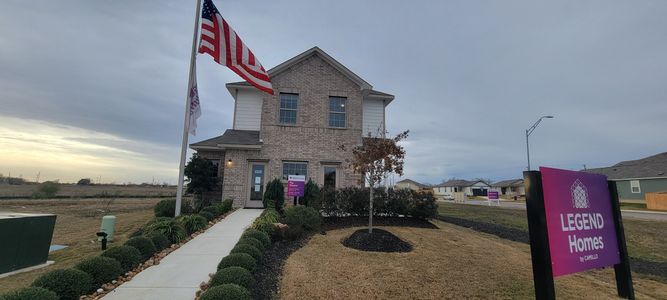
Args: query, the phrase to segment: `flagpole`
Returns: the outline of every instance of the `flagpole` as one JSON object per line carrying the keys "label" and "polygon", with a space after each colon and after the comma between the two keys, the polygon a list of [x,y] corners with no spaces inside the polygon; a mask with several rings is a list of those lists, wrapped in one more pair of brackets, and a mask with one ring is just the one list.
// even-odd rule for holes
{"label": "flagpole", "polygon": [[190,91],[192,85],[195,60],[197,49],[197,43],[201,5],[201,0],[197,0],[196,5],[196,13],[194,25],[191,55],[189,73],[189,78],[186,96],[186,101],[184,122],[183,135],[181,149],[178,183],[177,189],[175,211],[174,215],[179,216],[181,212],[181,208],[184,180],[184,172],[187,149],[189,131],[190,111],[191,100]]}

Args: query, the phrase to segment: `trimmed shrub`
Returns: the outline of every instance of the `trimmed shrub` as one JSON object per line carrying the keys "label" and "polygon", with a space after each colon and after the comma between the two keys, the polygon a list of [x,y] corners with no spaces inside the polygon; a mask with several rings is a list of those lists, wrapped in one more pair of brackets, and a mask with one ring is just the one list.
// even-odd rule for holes
{"label": "trimmed shrub", "polygon": [[234,266],[242,267],[251,272],[256,268],[256,260],[250,255],[246,253],[231,253],[220,261],[217,268],[218,270]]}
{"label": "trimmed shrub", "polygon": [[234,267],[229,267],[219,270],[212,278],[210,284],[211,287],[229,283],[236,284],[245,288],[250,289],[255,283],[254,277],[252,275],[247,269],[241,267],[233,266]]}
{"label": "trimmed shrub", "polygon": [[216,206],[208,206],[201,209],[200,212],[208,212],[212,214],[216,217],[217,217],[222,214],[221,213],[220,208]]}
{"label": "trimmed shrub", "polygon": [[207,223],[212,220],[215,219],[215,215],[209,212],[206,211],[202,211],[198,213],[198,215],[204,217],[206,219]]}
{"label": "trimmed shrub", "polygon": [[153,243],[156,249],[156,252],[161,251],[167,248],[172,244],[168,238],[163,234],[160,232],[152,232],[146,235]]}
{"label": "trimmed shrub", "polygon": [[133,247],[129,246],[117,246],[108,249],[101,254],[103,256],[115,259],[120,263],[122,268],[124,272],[132,269],[138,265],[142,261],[142,257],[141,252],[137,249]]}
{"label": "trimmed shrub", "polygon": [[246,289],[238,285],[234,284],[224,284],[218,286],[212,287],[206,290],[201,296],[200,300],[251,300],[252,298],[250,292]]}
{"label": "trimmed shrub", "polygon": [[0,299],[5,300],[36,300],[34,299],[43,300],[58,300],[58,295],[54,292],[50,290],[40,287],[26,287],[8,293],[3,295],[0,295]]}
{"label": "trimmed shrub", "polygon": [[257,248],[249,244],[241,243],[236,245],[235,246],[230,252],[231,253],[246,253],[250,255],[256,260],[262,257],[262,252]]}
{"label": "trimmed shrub", "polygon": [[186,231],[175,219],[171,218],[157,218],[161,220],[156,220],[146,225],[145,231],[148,235],[153,232],[158,232],[162,234],[168,238],[171,243],[178,243],[184,239],[187,235]]}
{"label": "trimmed shrub", "polygon": [[217,205],[221,215],[226,213],[232,210],[233,204],[233,199],[229,198],[227,198],[219,204]]}
{"label": "trimmed shrub", "polygon": [[300,226],[306,231],[310,231],[319,229],[321,222],[321,218],[318,212],[314,209],[310,207],[300,206],[294,206],[286,209],[284,219],[284,223],[291,227]]}
{"label": "trimmed shrub", "polygon": [[146,237],[141,236],[139,237],[134,237],[127,240],[123,245],[130,246],[136,248],[140,252],[142,256],[142,260],[146,260],[153,256],[153,254],[158,251],[153,243],[150,239]]}
{"label": "trimmed shrub", "polygon": [[76,265],[75,268],[89,274],[92,280],[93,289],[113,280],[124,273],[124,271],[120,263],[116,260],[112,258],[103,256],[96,256],[85,260]]}
{"label": "trimmed shrub", "polygon": [[412,217],[423,219],[427,219],[435,217],[437,214],[437,205],[434,197],[432,193],[412,191],[412,197],[413,199],[412,204],[409,209],[409,212]]}
{"label": "trimmed shrub", "polygon": [[255,238],[264,244],[265,248],[267,248],[271,245],[271,241],[269,236],[265,233],[261,231],[254,229],[250,229],[246,230],[242,236],[242,238],[247,237]]}
{"label": "trimmed shrub", "polygon": [[256,248],[261,251],[265,251],[266,249],[263,243],[260,241],[254,238],[250,237],[243,237],[245,238],[241,238],[237,244],[237,245],[242,244],[247,244],[252,246]]}
{"label": "trimmed shrub", "polygon": [[316,202],[319,200],[319,196],[320,190],[316,183],[315,183],[310,179],[309,179],[304,188],[304,196],[299,198],[301,206],[302,205],[303,205],[311,207],[319,207],[319,204]]}
{"label": "trimmed shrub", "polygon": [[[176,201],[175,199],[166,199],[157,203],[154,207],[154,213],[156,217],[169,217],[173,218],[175,213]],[[193,212],[193,209],[189,202],[190,201],[183,200],[181,204],[181,214],[189,214]]]}
{"label": "trimmed shrub", "polygon": [[61,300],[78,300],[80,296],[86,294],[92,288],[92,281],[91,276],[81,270],[73,269],[57,269],[44,274],[37,278],[32,284],[32,286],[44,288],[56,293]]}
{"label": "trimmed shrub", "polygon": [[191,234],[205,228],[208,223],[207,219],[203,216],[201,216],[201,211],[200,214],[187,215],[181,216],[177,218],[178,223],[186,230],[187,234]]}
{"label": "trimmed shrub", "polygon": [[275,209],[280,213],[283,209],[284,203],[285,201],[284,188],[283,184],[281,180],[276,178],[267,183],[266,190],[263,196],[263,203],[265,208],[271,207],[267,204],[267,200],[273,200]]}
{"label": "trimmed shrub", "polygon": [[288,240],[294,240],[298,239],[304,235],[306,233],[302,226],[289,226],[284,232],[284,238]]}

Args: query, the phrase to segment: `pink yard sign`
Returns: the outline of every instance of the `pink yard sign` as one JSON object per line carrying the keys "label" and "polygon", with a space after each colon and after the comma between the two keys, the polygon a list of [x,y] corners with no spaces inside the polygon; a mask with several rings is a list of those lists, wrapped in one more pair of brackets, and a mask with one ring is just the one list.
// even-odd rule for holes
{"label": "pink yard sign", "polygon": [[305,181],[305,176],[301,175],[289,175],[288,178],[288,197],[303,197],[304,195]]}
{"label": "pink yard sign", "polygon": [[487,195],[488,195],[488,199],[491,200],[498,200],[499,198],[499,192],[497,191],[489,191]]}
{"label": "pink yard sign", "polygon": [[551,257],[553,277],[579,272],[590,269],[611,266],[619,263],[620,259],[611,204],[611,197],[608,189],[607,178],[602,175],[540,167],[544,198],[549,246]]}

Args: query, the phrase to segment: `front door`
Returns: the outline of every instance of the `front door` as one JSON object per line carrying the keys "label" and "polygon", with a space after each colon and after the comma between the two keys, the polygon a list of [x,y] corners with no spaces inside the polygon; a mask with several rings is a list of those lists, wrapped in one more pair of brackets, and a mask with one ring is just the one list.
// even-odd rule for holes
{"label": "front door", "polygon": [[250,163],[249,186],[250,190],[248,199],[246,202],[246,207],[263,207],[262,201],[265,185],[265,164],[261,163]]}

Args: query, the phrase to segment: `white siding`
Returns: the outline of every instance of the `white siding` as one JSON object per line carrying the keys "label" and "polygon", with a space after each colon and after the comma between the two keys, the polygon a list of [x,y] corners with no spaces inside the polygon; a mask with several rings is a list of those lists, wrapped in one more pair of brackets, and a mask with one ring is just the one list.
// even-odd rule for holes
{"label": "white siding", "polygon": [[261,121],[262,98],[260,93],[256,91],[246,90],[239,90],[236,98],[234,122],[234,129],[241,130],[260,130]]}
{"label": "white siding", "polygon": [[381,100],[374,100],[364,99],[363,104],[363,130],[362,135],[367,136],[369,132],[374,136],[376,136],[378,132],[382,134],[384,131],[384,117],[385,119],[384,102]]}

